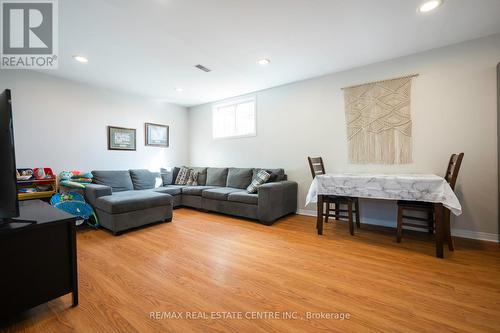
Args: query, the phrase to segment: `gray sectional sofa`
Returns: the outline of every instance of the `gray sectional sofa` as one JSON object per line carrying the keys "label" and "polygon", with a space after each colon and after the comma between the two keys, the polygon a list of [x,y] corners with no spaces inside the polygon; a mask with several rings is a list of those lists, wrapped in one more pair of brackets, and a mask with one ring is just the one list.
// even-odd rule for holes
{"label": "gray sectional sofa", "polygon": [[[296,212],[297,206],[297,192],[298,186],[296,182],[288,181],[284,169],[263,169],[272,175],[269,182],[260,186],[255,194],[248,193],[246,189],[256,175],[262,169],[248,168],[193,168],[198,174],[198,186],[175,185],[175,181],[179,168],[175,168],[169,171],[163,170],[160,174],[144,170],[104,171],[93,171],[94,183],[86,186],[85,193],[86,199],[94,208],[102,226],[116,234],[120,233],[126,230],[153,223],[172,220],[172,208],[183,206],[195,208],[200,210],[217,212],[252,219],[259,220],[262,224],[269,225],[281,217]],[[157,183],[160,176],[162,185],[158,187]]]}

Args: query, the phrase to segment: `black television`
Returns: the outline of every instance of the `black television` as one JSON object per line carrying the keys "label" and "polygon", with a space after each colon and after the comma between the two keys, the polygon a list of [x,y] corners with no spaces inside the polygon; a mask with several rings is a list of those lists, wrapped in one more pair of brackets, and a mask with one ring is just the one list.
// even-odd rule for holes
{"label": "black television", "polygon": [[19,216],[19,206],[17,194],[17,188],[16,184],[17,178],[14,138],[13,123],[11,103],[11,91],[7,89],[0,96],[0,184],[0,225],[10,222],[14,218]]}

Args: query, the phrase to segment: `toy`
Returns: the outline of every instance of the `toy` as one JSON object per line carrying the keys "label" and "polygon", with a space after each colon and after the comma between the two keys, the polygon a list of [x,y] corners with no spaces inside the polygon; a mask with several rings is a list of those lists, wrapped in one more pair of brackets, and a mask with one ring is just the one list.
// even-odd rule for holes
{"label": "toy", "polygon": [[60,182],[60,186],[62,186],[70,188],[77,188],[84,189],[85,187],[85,185],[77,182],[74,182],[69,180],[65,180]]}
{"label": "toy", "polygon": [[35,168],[33,171],[35,179],[40,180],[46,180],[55,179],[55,175],[53,173],[52,169],[48,168]]}
{"label": "toy", "polygon": [[78,171],[72,171],[72,179],[92,179],[93,177],[92,173],[90,172],[85,173],[81,173]]}
{"label": "toy", "polygon": [[29,187],[27,188],[22,188],[18,189],[18,192],[21,193],[35,193],[39,191],[35,188],[31,188]]}
{"label": "toy", "polygon": [[89,172],[85,173],[73,170],[75,171],[62,171],[59,176],[60,180],[60,185],[70,188],[83,189],[85,188],[85,184],[89,184],[92,183],[93,174]]}
{"label": "toy", "polygon": [[31,169],[18,169],[16,170],[17,180],[20,181],[26,181],[31,179],[32,177],[33,179],[33,170]]}
{"label": "toy", "polygon": [[[90,226],[96,228],[99,226],[98,219],[92,207],[87,203],[85,201],[84,197],[78,193],[74,192],[70,192],[66,193],[60,193],[56,194],[52,197],[50,201],[51,205],[81,219],[77,221],[77,225],[81,225],[86,221]],[[90,224],[90,217],[94,217],[95,224]]]}

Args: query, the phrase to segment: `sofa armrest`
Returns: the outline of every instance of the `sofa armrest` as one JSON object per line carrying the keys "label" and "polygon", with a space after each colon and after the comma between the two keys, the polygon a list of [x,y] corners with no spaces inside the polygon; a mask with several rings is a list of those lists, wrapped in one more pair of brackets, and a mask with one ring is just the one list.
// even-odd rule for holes
{"label": "sofa armrest", "polygon": [[85,198],[88,203],[94,207],[95,207],[95,203],[98,198],[104,196],[111,195],[112,193],[112,188],[108,186],[95,184],[87,184],[84,191]]}
{"label": "sofa armrest", "polygon": [[276,220],[281,217],[288,214],[295,213],[297,209],[297,203],[298,183],[291,181],[281,181],[279,182],[266,183],[258,187],[258,215],[259,219],[262,223],[270,225]]}

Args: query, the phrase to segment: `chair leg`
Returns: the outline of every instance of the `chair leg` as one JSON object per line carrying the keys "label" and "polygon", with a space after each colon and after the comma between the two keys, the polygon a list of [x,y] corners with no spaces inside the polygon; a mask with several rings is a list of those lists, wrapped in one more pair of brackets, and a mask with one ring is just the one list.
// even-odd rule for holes
{"label": "chair leg", "polygon": [[434,234],[434,216],[433,212],[428,212],[428,216],[427,216],[429,223],[428,221],[428,225],[429,229],[428,230],[429,234]]}
{"label": "chair leg", "polygon": [[354,202],[355,204],[355,208],[356,224],[357,228],[360,228],[360,214],[359,201],[357,197]]}
{"label": "chair leg", "polygon": [[324,223],[328,223],[329,216],[331,208],[331,204],[332,203],[328,202],[326,204],[326,211],[324,217]]}
{"label": "chair leg", "polygon": [[336,220],[340,220],[340,206],[339,202],[336,202],[335,205],[335,218]]}
{"label": "chair leg", "polygon": [[403,215],[403,211],[402,207],[398,207],[398,211],[397,226],[397,242],[399,243],[401,242],[402,234]]}
{"label": "chair leg", "polygon": [[352,201],[349,201],[347,205],[348,205],[348,216],[349,230],[351,235],[354,235],[354,229],[353,214],[353,210]]}
{"label": "chair leg", "polygon": [[450,251],[454,251],[454,243],[453,238],[451,234],[451,226],[450,211],[447,209],[445,209],[444,216],[444,221],[447,235],[447,239],[448,245]]}
{"label": "chair leg", "polygon": [[322,195],[318,195],[317,198],[318,198],[317,207],[317,222],[316,227],[318,236],[323,234],[323,223],[324,205],[324,199]]}

